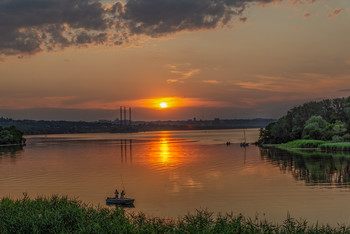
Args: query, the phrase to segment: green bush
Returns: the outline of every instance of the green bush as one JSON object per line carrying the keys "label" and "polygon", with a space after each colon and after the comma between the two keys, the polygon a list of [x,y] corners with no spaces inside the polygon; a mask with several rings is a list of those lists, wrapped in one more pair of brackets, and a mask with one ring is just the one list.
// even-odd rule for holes
{"label": "green bush", "polygon": [[344,140],[344,138],[338,135],[334,135],[332,138],[332,142],[343,142]]}
{"label": "green bush", "polygon": [[2,128],[0,125],[0,145],[16,144],[18,145],[25,144],[25,140],[23,137],[23,133],[17,129],[13,126],[12,126],[8,128]]}
{"label": "green bush", "polygon": [[304,128],[302,133],[303,139],[306,136],[311,139],[325,139],[325,131],[328,124],[329,123],[320,116],[316,115],[315,116],[311,116],[305,123]]}
{"label": "green bush", "polygon": [[338,142],[334,143],[325,143],[320,145],[321,150],[326,151],[333,151],[331,152],[340,151],[350,151],[350,142]]}
{"label": "green bush", "polygon": [[350,142],[350,134],[348,133],[344,135],[343,138],[345,142]]}
{"label": "green bush", "polygon": [[281,145],[282,148],[318,148],[320,145],[325,143],[325,141],[320,140],[316,140],[304,139],[302,140],[297,140],[291,141]]}

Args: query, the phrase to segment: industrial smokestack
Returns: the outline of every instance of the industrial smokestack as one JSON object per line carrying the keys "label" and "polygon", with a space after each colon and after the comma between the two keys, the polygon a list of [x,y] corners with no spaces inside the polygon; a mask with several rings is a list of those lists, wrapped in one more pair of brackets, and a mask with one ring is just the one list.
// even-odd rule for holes
{"label": "industrial smokestack", "polygon": [[122,106],[120,106],[120,125],[124,124],[123,123],[123,116],[122,111],[123,113]]}
{"label": "industrial smokestack", "polygon": [[124,105],[124,125],[127,125],[126,110],[126,107]]}

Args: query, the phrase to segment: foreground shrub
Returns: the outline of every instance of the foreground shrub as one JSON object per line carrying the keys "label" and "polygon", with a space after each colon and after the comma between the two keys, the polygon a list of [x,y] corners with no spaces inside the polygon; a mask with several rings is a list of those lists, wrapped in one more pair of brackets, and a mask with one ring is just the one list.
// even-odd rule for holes
{"label": "foreground shrub", "polygon": [[232,214],[219,215],[215,218],[213,213],[206,210],[198,210],[193,214],[188,214],[181,218],[176,219],[166,218],[149,218],[144,213],[132,214],[128,214],[121,208],[110,209],[102,208],[94,208],[84,204],[79,201],[65,197],[52,196],[51,198],[38,198],[31,200],[25,195],[23,199],[15,201],[4,197],[0,202],[0,233],[343,233],[350,232],[350,228],[346,226],[331,227],[328,225],[308,225],[307,221],[294,219],[288,216],[286,220],[281,224],[274,224],[265,220],[246,218],[241,215],[236,216]]}

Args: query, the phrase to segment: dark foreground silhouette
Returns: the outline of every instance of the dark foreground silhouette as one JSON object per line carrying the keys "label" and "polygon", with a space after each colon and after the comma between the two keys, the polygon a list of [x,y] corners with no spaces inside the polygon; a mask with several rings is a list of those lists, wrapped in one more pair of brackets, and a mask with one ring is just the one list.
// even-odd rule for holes
{"label": "dark foreground silhouette", "polygon": [[214,216],[214,214],[206,210],[198,210],[193,214],[189,214],[177,219],[166,218],[148,217],[143,213],[129,214],[122,208],[97,208],[84,204],[81,201],[55,196],[46,199],[41,197],[31,200],[26,194],[22,200],[12,200],[4,197],[0,202],[0,233],[341,233],[350,232],[350,227],[345,226],[331,227],[327,225],[309,225],[306,220],[299,220],[289,217],[281,224],[274,224],[266,220],[245,218],[244,216],[230,214]]}

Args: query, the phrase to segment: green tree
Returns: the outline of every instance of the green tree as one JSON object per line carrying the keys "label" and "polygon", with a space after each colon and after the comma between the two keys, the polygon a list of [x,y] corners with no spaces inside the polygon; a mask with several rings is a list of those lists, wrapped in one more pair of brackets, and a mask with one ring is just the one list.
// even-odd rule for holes
{"label": "green tree", "polygon": [[302,135],[303,138],[312,139],[318,139],[320,140],[325,138],[326,127],[328,126],[328,122],[318,115],[319,116],[311,116],[305,123]]}
{"label": "green tree", "polygon": [[4,128],[0,127],[0,145],[15,144],[25,144],[25,140],[23,137],[23,133],[17,129],[13,126],[12,126],[8,128]]}
{"label": "green tree", "polygon": [[336,121],[333,126],[333,133],[336,135],[343,136],[347,131],[347,124],[342,122],[343,121],[337,120]]}
{"label": "green tree", "polygon": [[[270,143],[283,143],[294,140],[304,138],[331,140],[335,135],[342,136],[350,133],[350,97],[346,98],[326,99],[319,102],[311,102],[295,107],[288,111],[286,115],[282,117],[274,124],[265,128],[260,136],[259,142]],[[306,123],[312,116],[319,116],[320,123],[315,118],[311,124],[311,122]],[[321,118],[328,123],[326,124],[322,121]]]}
{"label": "green tree", "polygon": [[268,124],[265,128],[261,128],[259,134],[259,138],[258,143],[261,144],[267,144],[272,143],[271,141],[273,138],[271,134],[272,134],[272,129],[275,124],[276,123],[272,123]]}
{"label": "green tree", "polygon": [[11,140],[11,136],[9,131],[5,129],[4,129],[0,131],[0,144],[2,145],[6,144],[10,144]]}

